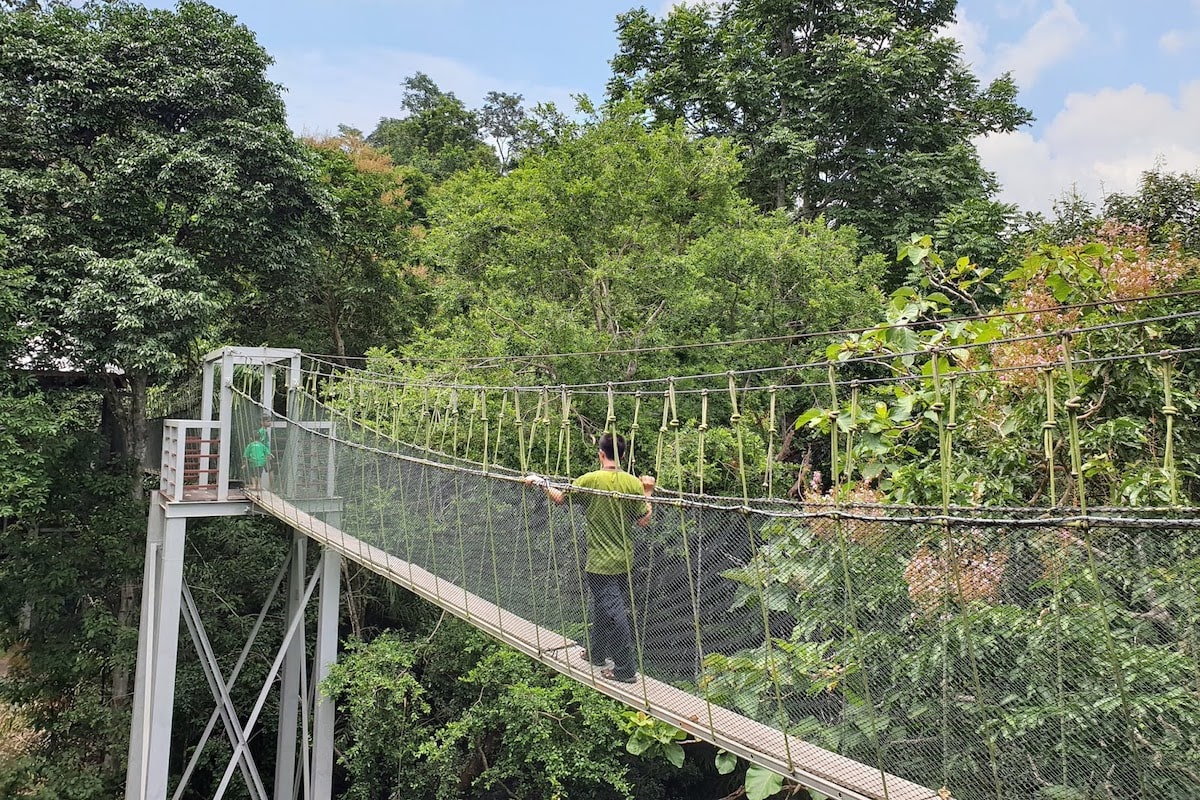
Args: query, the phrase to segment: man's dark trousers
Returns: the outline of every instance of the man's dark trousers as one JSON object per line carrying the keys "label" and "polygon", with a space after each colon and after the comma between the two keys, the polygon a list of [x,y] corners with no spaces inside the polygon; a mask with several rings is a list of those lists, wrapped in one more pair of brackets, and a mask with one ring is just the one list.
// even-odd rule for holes
{"label": "man's dark trousers", "polygon": [[590,628],[589,659],[594,665],[601,666],[608,657],[614,662],[613,675],[620,680],[627,680],[633,677],[636,671],[634,662],[629,607],[629,578],[628,574],[606,575],[587,572],[587,578],[592,600],[592,611]]}

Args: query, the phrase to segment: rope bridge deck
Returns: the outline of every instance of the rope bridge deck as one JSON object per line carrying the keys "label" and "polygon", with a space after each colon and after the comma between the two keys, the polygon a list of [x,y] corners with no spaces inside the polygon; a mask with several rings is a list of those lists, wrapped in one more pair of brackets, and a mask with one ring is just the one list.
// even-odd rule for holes
{"label": "rope bridge deck", "polygon": [[384,578],[406,588],[510,646],[568,676],[634,708],[641,709],[696,736],[833,797],[855,800],[937,800],[937,792],[816,746],[720,706],[714,705],[660,680],[641,675],[633,685],[606,680],[584,660],[573,655],[577,643],[559,631],[550,630],[518,616],[473,593],[303,511],[275,493],[250,490],[246,494],[256,507]]}

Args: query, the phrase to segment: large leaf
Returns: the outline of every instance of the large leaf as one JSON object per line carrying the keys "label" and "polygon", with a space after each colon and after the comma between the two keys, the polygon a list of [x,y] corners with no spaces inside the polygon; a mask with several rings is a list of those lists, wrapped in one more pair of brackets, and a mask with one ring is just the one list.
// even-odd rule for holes
{"label": "large leaf", "polygon": [[745,785],[747,800],[764,800],[779,792],[783,785],[783,777],[761,766],[753,764],[747,770]]}

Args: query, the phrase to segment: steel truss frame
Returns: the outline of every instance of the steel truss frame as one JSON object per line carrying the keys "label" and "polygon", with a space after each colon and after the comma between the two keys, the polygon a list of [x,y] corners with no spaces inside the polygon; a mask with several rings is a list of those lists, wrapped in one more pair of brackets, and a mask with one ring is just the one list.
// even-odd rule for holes
{"label": "steel truss frame", "polygon": [[[325,800],[332,791],[334,703],[318,691],[337,655],[341,556],[333,549],[319,548],[310,560],[308,537],[293,529],[291,545],[232,669],[220,664],[184,573],[189,518],[256,514],[250,503],[229,489],[233,375],[238,367],[262,370],[262,407],[272,409],[277,369],[286,370],[289,412],[294,402],[300,374],[299,351],[269,348],[223,348],[205,357],[200,427],[219,431],[218,469],[200,469],[197,486],[215,490],[202,500],[185,500],[182,487],[163,487],[152,495],[148,521],[137,663],[125,798],[131,800],[181,800],[205,748],[220,723],[232,753],[213,798],[222,798],[235,774],[239,772],[252,800]],[[185,624],[215,703],[212,715],[171,793],[171,740],[181,618]],[[238,710],[232,690],[281,591],[285,593],[285,629],[269,670],[250,710]],[[269,785],[256,763],[248,742],[278,682],[278,728],[275,738],[275,771]],[[331,525],[339,521],[341,504],[332,498],[312,504]],[[314,601],[316,606],[310,664],[308,609]],[[218,374],[220,378],[218,419],[213,416]],[[177,458],[178,453],[164,453],[164,465]]]}

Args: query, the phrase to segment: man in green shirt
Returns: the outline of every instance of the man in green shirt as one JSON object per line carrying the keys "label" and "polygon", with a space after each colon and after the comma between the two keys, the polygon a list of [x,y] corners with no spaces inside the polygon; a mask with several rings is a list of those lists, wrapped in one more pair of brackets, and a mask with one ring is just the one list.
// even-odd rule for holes
{"label": "man in green shirt", "polygon": [[569,487],[557,488],[540,476],[531,475],[526,478],[526,485],[542,487],[548,498],[557,505],[562,505],[572,490],[585,490],[587,550],[585,571],[592,600],[589,650],[584,653],[593,665],[602,667],[610,657],[614,666],[601,672],[602,677],[629,683],[633,682],[636,670],[630,614],[629,579],[632,561],[631,525],[646,527],[651,519],[652,505],[645,500],[654,491],[655,479],[651,476],[636,477],[620,468],[628,447],[623,437],[606,433],[597,444],[600,469],[581,475]]}

